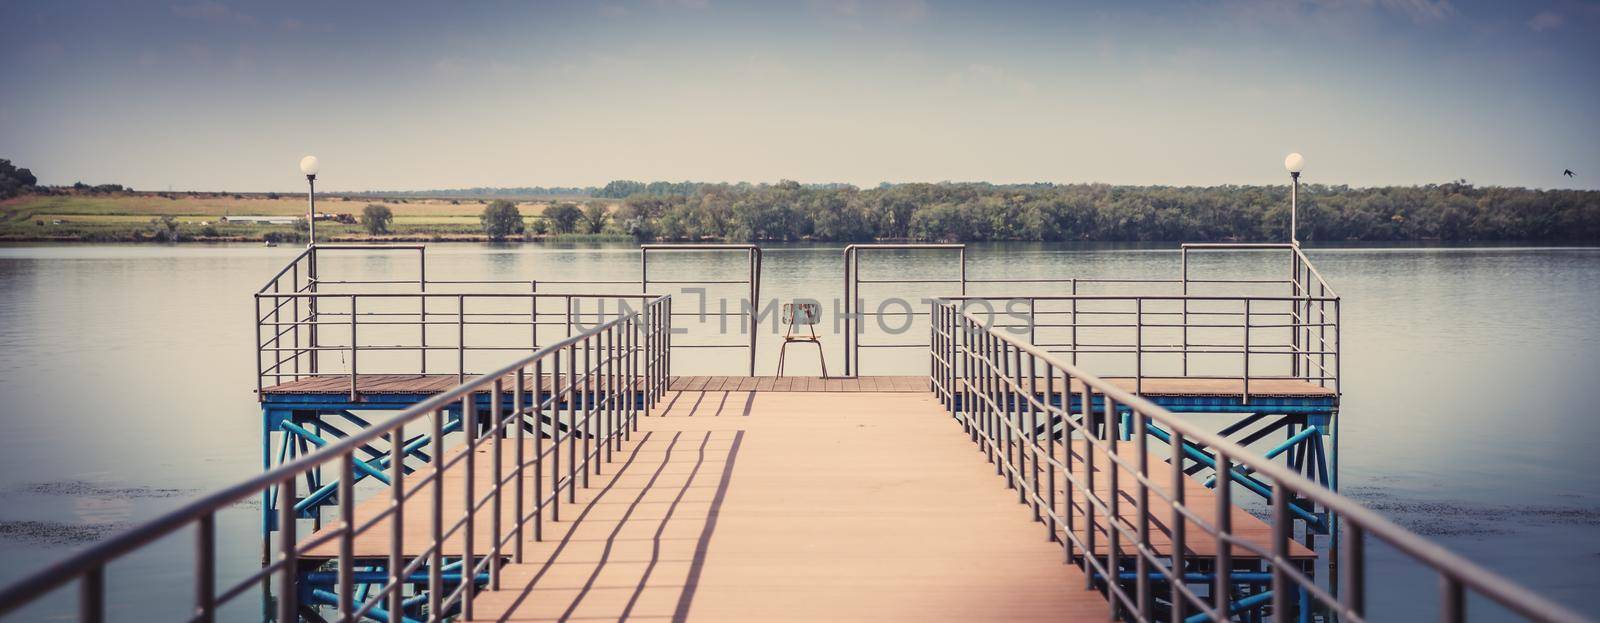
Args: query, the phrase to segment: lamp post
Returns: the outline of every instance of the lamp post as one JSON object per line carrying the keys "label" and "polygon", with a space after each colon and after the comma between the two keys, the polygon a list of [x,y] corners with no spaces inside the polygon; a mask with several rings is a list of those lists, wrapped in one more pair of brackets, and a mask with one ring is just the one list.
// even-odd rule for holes
{"label": "lamp post", "polygon": [[1284,160],[1285,169],[1290,173],[1292,179],[1291,196],[1291,212],[1290,243],[1298,247],[1297,230],[1297,202],[1298,180],[1304,166],[1304,157],[1298,153],[1291,153]]}
{"label": "lamp post", "polygon": [[320,164],[315,156],[307,155],[301,159],[299,165],[302,172],[306,177],[309,189],[308,196],[308,247],[314,245],[315,237],[315,209],[314,184]]}

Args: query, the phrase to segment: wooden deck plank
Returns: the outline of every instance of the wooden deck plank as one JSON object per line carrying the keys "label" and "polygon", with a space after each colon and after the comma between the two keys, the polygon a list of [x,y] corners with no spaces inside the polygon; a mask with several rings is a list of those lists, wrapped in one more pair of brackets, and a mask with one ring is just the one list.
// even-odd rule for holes
{"label": "wooden deck plank", "polygon": [[[965,437],[925,394],[759,393],[729,396],[729,403],[752,402],[751,417],[718,417],[718,401],[683,398],[641,423],[640,434],[558,523],[546,525],[546,541],[526,544],[525,563],[505,566],[501,590],[481,593],[474,602],[474,621],[525,621],[554,619],[793,620],[881,619],[972,620],[976,619],[1105,620],[1109,608],[1100,593],[1085,590],[1080,570],[1062,563],[1060,550],[1044,541],[1042,530],[993,475]],[[951,537],[982,533],[983,539]]]}

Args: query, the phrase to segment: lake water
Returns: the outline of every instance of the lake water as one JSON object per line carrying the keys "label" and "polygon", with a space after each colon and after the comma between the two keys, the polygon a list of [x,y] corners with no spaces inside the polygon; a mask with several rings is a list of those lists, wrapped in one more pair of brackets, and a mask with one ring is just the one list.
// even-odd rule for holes
{"label": "lake water", "polygon": [[[1585,610],[1600,579],[1600,411],[1595,404],[1600,365],[1600,248],[1332,248],[1307,252],[1343,298],[1343,387],[1340,453],[1342,490],[1412,529],[1575,608]],[[299,249],[246,246],[0,246],[0,584],[108,534],[178,505],[185,499],[260,471],[260,416],[255,399],[251,294]],[[431,279],[637,279],[638,252],[627,245],[545,246],[431,245],[427,256]],[[971,277],[1176,277],[1177,246],[1129,247],[1000,244],[971,246],[968,265]],[[188,612],[190,540],[186,532],[110,568],[112,619],[168,619]],[[766,251],[763,297],[833,299],[841,295],[839,247],[778,246]],[[1380,546],[1372,551],[1372,603],[1400,614],[1431,611],[1433,582]],[[237,578],[258,563],[260,509],[245,503],[222,518],[224,579]],[[733,279],[746,270],[742,259],[723,263],[708,255],[651,265],[652,279]],[[911,279],[953,275],[949,256],[907,254],[889,258],[877,270]],[[386,256],[337,260],[352,275],[415,277],[413,259]],[[684,355],[678,372],[743,374],[743,350]],[[864,373],[925,371],[926,353],[878,351],[870,355]],[[71,593],[59,591],[28,616],[70,612]],[[1259,259],[1239,256],[1216,266],[1220,272],[1263,270]],[[236,604],[228,619],[260,619],[261,599]],[[759,370],[771,374],[778,337],[764,335]],[[807,350],[793,357],[790,374],[816,374],[815,360]],[[824,322],[830,367],[840,363],[839,339]],[[1424,594],[1423,605],[1408,604],[1407,595]]]}

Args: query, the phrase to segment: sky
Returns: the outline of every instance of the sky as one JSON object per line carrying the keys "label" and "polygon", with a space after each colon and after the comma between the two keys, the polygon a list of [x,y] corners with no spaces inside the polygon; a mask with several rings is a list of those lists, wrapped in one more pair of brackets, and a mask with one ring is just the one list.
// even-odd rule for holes
{"label": "sky", "polygon": [[1308,182],[1363,186],[1444,183],[1600,189],[1600,0],[1266,0],[1067,2],[616,0],[597,2],[109,2],[0,0],[0,157],[31,168],[44,184],[121,183],[142,190],[296,190],[304,185],[296,164],[307,153],[322,160],[319,190],[601,185],[612,179],[851,183],[965,181],[1196,185],[1284,183],[1283,156],[1303,152]]}

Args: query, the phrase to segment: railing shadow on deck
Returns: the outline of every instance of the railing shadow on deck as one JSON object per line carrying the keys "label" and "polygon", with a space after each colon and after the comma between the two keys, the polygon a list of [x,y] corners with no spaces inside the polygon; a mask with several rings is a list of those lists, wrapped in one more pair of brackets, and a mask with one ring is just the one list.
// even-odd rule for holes
{"label": "railing shadow on deck", "polygon": [[[661,453],[660,462],[652,466],[640,460],[638,452],[631,452],[613,473],[611,481],[598,489],[580,514],[568,526],[547,559],[502,609],[508,616],[522,608],[541,591],[546,591],[544,598],[555,603],[541,604],[545,609],[561,609],[555,619],[593,618],[593,614],[579,617],[579,612],[599,579],[606,571],[623,532],[634,514],[639,512],[647,496],[661,490],[674,495],[661,517],[640,520],[647,525],[656,524],[650,539],[650,556],[635,580],[610,576],[609,582],[631,582],[632,586],[614,586],[628,591],[627,599],[623,600],[616,620],[626,620],[635,615],[640,601],[662,559],[664,535],[668,523],[674,520],[689,491],[702,477],[715,478],[712,499],[707,502],[702,526],[693,546],[688,569],[672,609],[674,620],[685,620],[692,605],[701,574],[744,436],[744,431],[736,431],[728,448],[709,448],[715,433],[675,431],[668,440],[654,440],[648,431],[633,447],[633,451],[644,450],[651,444],[666,445],[665,450],[649,450],[650,454]],[[604,539],[604,545],[597,561],[570,561],[561,559],[593,511],[605,504],[625,505],[622,516]],[[566,592],[543,585],[552,581],[549,577],[557,566],[575,563],[594,564],[583,583],[570,597],[549,594]],[[618,493],[615,486],[623,478],[654,469],[632,499],[607,500],[614,493],[625,498],[626,492]],[[693,468],[686,474],[667,472],[673,451],[697,455]],[[670,478],[686,476],[680,484],[657,485],[662,476]],[[722,464],[715,472],[707,471],[707,460]]]}

